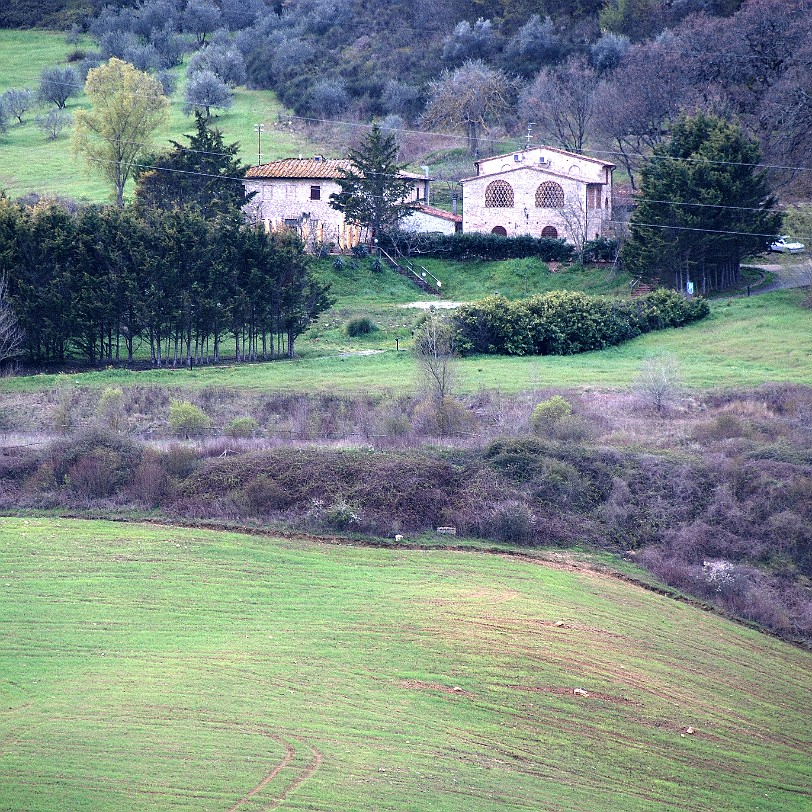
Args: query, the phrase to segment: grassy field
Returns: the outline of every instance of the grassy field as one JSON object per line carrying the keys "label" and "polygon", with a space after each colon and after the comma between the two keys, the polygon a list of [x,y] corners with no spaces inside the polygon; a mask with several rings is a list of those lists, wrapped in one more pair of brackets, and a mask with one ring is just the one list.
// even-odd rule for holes
{"label": "grassy field", "polygon": [[[31,192],[75,198],[85,202],[108,202],[111,194],[109,187],[71,151],[69,129],[54,141],[49,141],[34,123],[35,116],[45,111],[45,107],[27,114],[22,125],[14,121],[5,135],[0,135],[0,188],[13,198]],[[226,143],[239,142],[241,146],[240,157],[246,163],[255,164],[257,159],[255,124],[264,122],[263,151],[264,160],[313,152],[313,148],[303,137],[288,131],[287,125],[276,126],[277,116],[284,112],[272,93],[241,88],[235,92],[233,107],[217,115],[216,126],[223,131]],[[73,47],[65,43],[64,33],[36,31],[12,31],[0,29],[0,93],[11,87],[29,86],[36,90],[41,70],[55,64],[62,64]],[[183,113],[183,84],[181,81],[171,100],[170,115],[165,125],[157,131],[154,140],[156,147],[169,146],[169,139],[184,141],[180,136],[193,130],[193,118]],[[87,107],[86,97],[82,93],[68,101],[66,113]],[[88,38],[79,47],[92,48],[93,42]]]}
{"label": "grassy field", "polygon": [[[477,356],[459,361],[456,391],[462,394],[491,389],[509,393],[548,387],[583,388],[622,388],[630,385],[647,356],[665,352],[674,354],[680,362],[685,385],[692,388],[749,387],[772,381],[812,385],[812,312],[801,307],[803,291],[779,291],[756,297],[713,301],[710,318],[687,327],[651,333],[615,348],[572,356],[516,357]],[[0,380],[0,392],[39,391],[55,387],[160,384],[197,388],[216,386],[283,391],[407,393],[415,388],[416,369],[408,348],[416,311],[392,306],[366,306],[361,300],[345,298],[296,346],[301,358],[262,364],[229,365],[191,370],[151,370],[135,372],[118,368],[72,374],[41,374]],[[369,312],[381,329],[367,337],[351,339],[342,331],[349,317]],[[398,298],[405,292],[398,278],[381,273],[380,282],[371,280],[372,296],[378,285],[392,285]],[[401,351],[394,349],[397,338]]]}
{"label": "grassy field", "polygon": [[255,810],[276,808],[322,810],[674,810],[806,810],[812,802],[809,717],[811,656],[755,632],[596,572],[477,553],[366,549],[158,527],[72,521],[0,519],[0,546],[5,567],[2,585],[0,807],[6,810]]}

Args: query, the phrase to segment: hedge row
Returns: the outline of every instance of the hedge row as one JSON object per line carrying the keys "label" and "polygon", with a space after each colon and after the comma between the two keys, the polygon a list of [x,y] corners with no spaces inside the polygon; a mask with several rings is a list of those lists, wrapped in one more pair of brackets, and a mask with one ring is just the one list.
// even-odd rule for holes
{"label": "hedge row", "polygon": [[452,235],[432,234],[424,234],[418,235],[398,233],[381,238],[381,246],[387,250],[394,248],[407,255],[420,255],[433,256],[456,260],[476,260],[491,261],[532,257],[536,257],[546,262],[553,261],[564,262],[572,260],[575,248],[561,239],[535,238],[530,236],[504,237],[492,234],[470,233],[460,233]]}
{"label": "hedge row", "polygon": [[670,327],[678,327],[703,318],[710,312],[707,302],[701,298],[689,299],[674,291],[660,289],[634,300],[613,301],[576,292],[557,291],[514,302],[502,296],[492,296],[478,302],[459,307],[453,316],[457,348],[462,354],[549,355],[568,355],[618,345],[643,333]]}

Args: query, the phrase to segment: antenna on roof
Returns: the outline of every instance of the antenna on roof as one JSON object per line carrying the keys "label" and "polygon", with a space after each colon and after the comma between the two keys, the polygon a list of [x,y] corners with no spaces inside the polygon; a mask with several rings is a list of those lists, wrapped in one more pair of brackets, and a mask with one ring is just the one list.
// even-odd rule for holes
{"label": "antenna on roof", "polygon": [[531,135],[531,130],[533,125],[534,127],[535,122],[528,122],[527,126],[526,145],[526,149],[530,149]]}

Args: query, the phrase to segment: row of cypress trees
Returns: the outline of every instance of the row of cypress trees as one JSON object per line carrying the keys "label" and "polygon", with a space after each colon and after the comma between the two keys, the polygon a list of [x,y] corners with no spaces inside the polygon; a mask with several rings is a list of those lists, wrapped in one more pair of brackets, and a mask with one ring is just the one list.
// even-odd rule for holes
{"label": "row of cypress trees", "polygon": [[301,243],[294,234],[271,234],[244,224],[239,216],[206,219],[196,207],[163,210],[85,206],[74,212],[54,202],[28,208],[0,198],[0,274],[7,275],[9,301],[24,334],[24,355],[27,362],[62,362],[78,358],[92,364],[126,362],[148,357],[154,365],[215,362],[225,355],[244,361],[294,355],[294,341],[330,303],[326,285],[313,279]]}

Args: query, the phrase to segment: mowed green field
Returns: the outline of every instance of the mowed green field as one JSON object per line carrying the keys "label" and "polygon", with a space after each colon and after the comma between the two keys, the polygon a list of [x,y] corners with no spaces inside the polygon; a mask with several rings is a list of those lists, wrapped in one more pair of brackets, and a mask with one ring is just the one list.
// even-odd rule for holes
{"label": "mowed green field", "polygon": [[10,811],[85,810],[480,810],[702,810],[808,810],[812,802],[812,728],[810,721],[812,655],[714,616],[594,571],[472,552],[380,550],[154,526],[44,519],[2,519],[0,523],[3,575],[0,585],[0,808]]}
{"label": "mowed green field", "polygon": [[[72,153],[69,127],[55,140],[48,140],[35,123],[35,118],[47,110],[43,105],[25,115],[22,125],[12,118],[7,134],[0,134],[0,189],[13,199],[31,192],[75,198],[83,202],[105,203],[111,200],[111,189],[96,171]],[[215,114],[214,125],[223,132],[226,143],[239,142],[241,148],[239,156],[245,163],[254,164],[257,160],[256,123],[264,123],[266,131],[263,140],[263,160],[319,151],[302,136],[290,131],[285,121],[277,125],[277,118],[285,112],[272,93],[239,88],[235,91],[233,107]],[[74,48],[65,42],[65,35],[61,32],[0,30],[0,94],[9,88],[27,86],[36,91],[42,69],[58,64],[64,67],[66,57]],[[180,81],[172,99],[167,122],[156,132],[153,140],[156,149],[169,148],[171,139],[186,143],[181,135],[195,130],[193,117],[183,112],[183,69],[175,69]],[[81,92],[67,102],[66,112],[70,114],[89,106],[86,96]],[[86,51],[94,48],[93,39],[85,38],[79,46]],[[128,198],[133,193],[132,181],[127,188]]]}
{"label": "mowed green field", "polygon": [[[684,385],[694,389],[757,386],[766,382],[789,382],[812,385],[812,311],[802,308],[803,290],[788,290],[746,298],[712,301],[710,318],[683,328],[652,332],[618,347],[572,356],[479,356],[459,360],[455,393],[468,394],[487,389],[511,393],[547,387],[590,388],[622,388],[631,385],[647,357],[668,352],[678,359]],[[377,309],[372,316],[383,328],[367,337],[352,340],[342,332],[347,318],[366,312],[362,306],[337,307],[295,344],[300,358],[267,363],[137,371],[111,369],[73,374],[43,374],[0,379],[0,392],[33,392],[56,387],[158,385],[196,389],[213,386],[295,392],[400,393],[413,392],[419,378],[409,349],[415,312],[394,305]]]}

